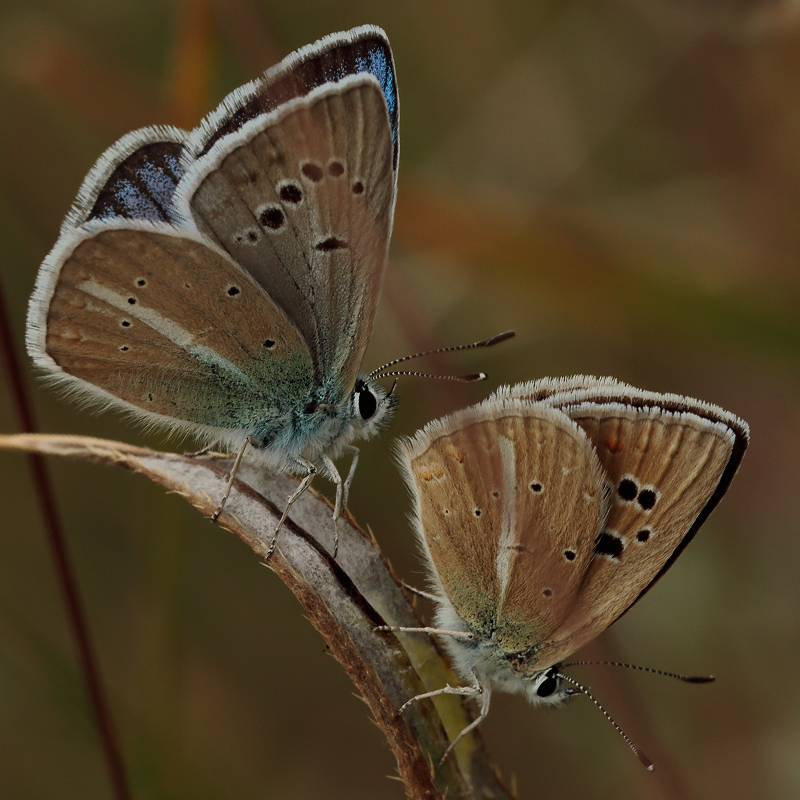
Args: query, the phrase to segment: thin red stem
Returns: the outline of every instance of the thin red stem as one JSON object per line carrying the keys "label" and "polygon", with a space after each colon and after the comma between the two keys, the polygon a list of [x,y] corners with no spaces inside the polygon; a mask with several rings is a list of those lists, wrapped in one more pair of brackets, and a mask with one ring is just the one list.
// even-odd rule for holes
{"label": "thin red stem", "polygon": [[[48,543],[52,553],[58,581],[78,653],[80,663],[99,733],[100,739],[116,800],[132,800],[130,794],[116,734],[111,718],[85,616],[71,564],[49,473],[41,455],[32,453],[28,457],[44,520]],[[33,411],[14,344],[12,332],[2,289],[0,284],[0,348],[11,394],[21,429],[27,433],[36,433],[36,426]]]}

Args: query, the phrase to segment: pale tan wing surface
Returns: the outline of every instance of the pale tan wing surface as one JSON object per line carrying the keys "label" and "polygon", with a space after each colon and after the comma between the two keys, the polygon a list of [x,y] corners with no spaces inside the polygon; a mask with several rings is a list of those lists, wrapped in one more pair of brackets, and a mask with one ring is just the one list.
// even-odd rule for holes
{"label": "pale tan wing surface", "polygon": [[386,262],[393,215],[394,192],[392,136],[385,98],[376,78],[361,73],[321,87],[267,115],[255,119],[221,140],[192,166],[180,191],[194,221],[255,278],[302,332],[313,355],[318,381],[332,380],[328,401],[338,404],[352,390],[370,336]]}
{"label": "pale tan wing surface", "polygon": [[592,548],[602,523],[606,505],[606,483],[593,449],[582,432],[561,413],[537,403],[489,401],[426,427],[401,451],[406,476],[417,496],[418,533],[448,597],[460,617],[476,632],[493,640],[508,653],[521,653],[546,640],[571,604],[592,556]]}
{"label": "pale tan wing surface", "polygon": [[[532,385],[551,384],[557,391],[551,391],[543,402],[562,410],[569,416],[573,416],[572,408],[590,402],[600,405],[617,404],[635,409],[641,414],[649,414],[653,409],[680,414],[689,413],[711,423],[718,423],[731,432],[735,440],[728,463],[707,503],[685,535],[682,541],[645,590],[655,582],[673,563],[724,495],[739,467],[749,441],[749,426],[735,415],[711,403],[671,393],[656,393],[643,390],[607,377],[595,378],[584,376],[576,376],[572,378],[539,380]],[[601,459],[605,466],[603,451],[600,442],[594,441]]]}
{"label": "pale tan wing surface", "polygon": [[[610,377],[599,377],[578,375],[565,378],[547,378],[498,389],[494,396],[503,397],[514,397],[543,402],[572,416],[571,408],[590,402],[602,405],[617,404],[647,413],[652,409],[660,409],[665,412],[690,413],[710,422],[719,423],[730,430],[735,440],[729,461],[713,493],[693,524],[686,532],[681,542],[657,574],[646,587],[645,591],[666,572],[692,538],[725,493],[738,469],[749,441],[749,426],[735,415],[713,404],[676,394],[645,391]],[[594,442],[600,451],[601,461],[605,464],[600,443]]]}
{"label": "pale tan wing surface", "polygon": [[281,391],[307,392],[312,378],[311,356],[298,331],[260,286],[225,254],[212,249],[195,237],[180,235],[167,226],[147,222],[95,224],[91,230],[76,231],[70,242],[60,244],[45,264],[32,306],[30,343],[35,362],[57,376],[70,376],[90,385],[73,384],[73,389],[91,394],[93,387],[141,411],[210,426],[247,427],[256,412],[267,418]]}
{"label": "pale tan wing surface", "polygon": [[594,557],[580,587],[576,603],[548,644],[547,663],[556,663],[599,634],[635,602],[668,565],[713,498],[726,475],[737,440],[732,429],[718,421],[706,419],[694,413],[587,402],[563,409],[588,435],[613,486],[612,504],[604,528],[597,540]]}

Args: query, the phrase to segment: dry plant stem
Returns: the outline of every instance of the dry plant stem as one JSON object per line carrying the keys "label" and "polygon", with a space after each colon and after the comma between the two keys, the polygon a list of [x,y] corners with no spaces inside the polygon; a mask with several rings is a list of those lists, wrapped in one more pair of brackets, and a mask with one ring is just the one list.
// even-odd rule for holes
{"label": "dry plant stem", "polygon": [[[43,457],[37,452],[29,452],[28,456],[48,542],[65,610],[70,626],[88,696],[88,700],[93,713],[114,797],[118,800],[130,800],[130,791],[118,739],[103,684],[99,666],[71,562],[68,548],[56,502],[49,471]],[[0,349],[5,373],[21,429],[32,434],[37,428],[32,406],[14,344],[3,291],[0,284]]]}
{"label": "dry plant stem", "polygon": [[[435,768],[453,738],[475,717],[470,702],[450,694],[413,704],[400,715],[397,711],[413,696],[458,682],[429,637],[418,633],[397,634],[375,631],[379,625],[421,627],[406,595],[373,541],[350,521],[339,520],[339,557],[331,559],[334,537],[331,505],[309,490],[297,502],[279,535],[278,545],[268,565],[295,594],[309,619],[325,638],[331,652],[358,687],[395,755],[398,773],[412,799],[508,800],[512,797],[490,765],[481,740],[476,734],[466,736],[443,766]],[[146,475],[170,491],[178,493],[210,519],[225,488],[231,460],[190,458],[86,437],[21,435],[0,437],[0,448],[74,457],[121,466]],[[245,457],[219,525],[236,534],[257,553],[265,558],[275,525],[297,481],[286,476],[274,476],[248,463]]]}

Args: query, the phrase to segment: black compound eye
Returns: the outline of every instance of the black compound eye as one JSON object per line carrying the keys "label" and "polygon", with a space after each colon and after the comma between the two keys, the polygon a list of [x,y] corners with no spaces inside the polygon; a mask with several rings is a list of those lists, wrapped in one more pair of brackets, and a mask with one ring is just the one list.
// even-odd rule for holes
{"label": "black compound eye", "polygon": [[537,695],[540,697],[549,697],[558,689],[558,679],[552,676],[548,676],[540,683],[536,690]]}
{"label": "black compound eye", "polygon": [[364,387],[358,393],[358,406],[359,412],[363,420],[370,420],[377,410],[377,400],[373,393],[368,388]]}

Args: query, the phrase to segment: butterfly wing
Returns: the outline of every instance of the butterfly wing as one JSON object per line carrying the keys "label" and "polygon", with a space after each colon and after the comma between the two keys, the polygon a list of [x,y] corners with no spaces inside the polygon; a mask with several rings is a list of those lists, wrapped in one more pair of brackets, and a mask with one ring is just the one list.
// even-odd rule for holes
{"label": "butterfly wing", "polygon": [[[77,393],[104,403],[116,403],[153,419],[185,421],[187,428],[208,427],[252,431],[254,420],[279,422],[291,403],[308,395],[324,374],[350,386],[369,337],[391,228],[398,149],[396,84],[389,45],[382,31],[368,26],[326,38],[291,55],[260,79],[236,91],[192,134],[173,128],[148,128],[125,136],[104,153],[86,178],[55,247],[42,266],[29,311],[27,343],[34,361]],[[304,272],[312,262],[296,246],[281,250],[283,272],[269,273],[274,261],[251,263],[250,273],[201,233],[185,203],[179,210],[180,186],[200,186],[218,161],[251,141],[243,127],[262,122],[273,110],[293,120],[272,131],[290,147],[310,139],[315,155],[326,136],[347,156],[351,171],[363,173],[363,184],[350,180],[350,192],[327,184],[317,187],[325,209],[318,218],[302,207],[300,233],[320,259],[310,280]],[[347,75],[369,79],[368,95],[378,86],[381,103],[360,104],[354,86],[339,104],[322,96],[338,94]],[[343,234],[311,239],[313,224],[331,227]],[[289,187],[280,200],[293,208],[304,204]],[[250,320],[247,330],[231,325],[233,304],[240,306],[234,318]],[[266,216],[266,229],[274,230],[275,211]],[[343,136],[318,126],[346,127]],[[355,211],[347,204],[355,197],[363,203]],[[130,282],[145,279],[147,291]],[[327,177],[338,169],[326,162]],[[304,121],[317,128],[298,131]],[[285,107],[297,103],[294,117]]]}
{"label": "butterfly wing", "polygon": [[749,441],[749,426],[735,415],[713,404],[676,394],[663,394],[645,391],[609,377],[579,376],[555,379],[547,378],[500,389],[496,394],[500,396],[539,400],[561,410],[581,424],[592,439],[604,468],[610,471],[608,443],[597,439],[594,433],[574,415],[583,403],[592,403],[598,406],[609,405],[625,406],[643,415],[656,410],[677,414],[687,413],[711,423],[717,423],[731,432],[734,442],[728,461],[704,507],[685,534],[678,546],[656,576],[643,590],[642,594],[666,572],[725,494],[739,467]]}
{"label": "butterfly wing", "polygon": [[313,46],[314,58],[291,57],[261,84],[255,84],[229,99],[193,140],[190,146],[198,153],[178,191],[183,214],[241,264],[285,311],[308,342],[325,403],[339,404],[352,391],[370,335],[386,262],[394,208],[397,155],[397,99],[388,41],[369,27],[360,39],[353,32]]}
{"label": "butterfly wing", "polygon": [[607,490],[605,478],[595,453],[584,433],[563,414],[542,404],[491,400],[429,425],[400,449],[401,464],[416,504],[417,533],[443,591],[459,616],[479,635],[494,642],[507,653],[523,654],[549,640],[567,613],[593,556],[592,547],[605,517]]}
{"label": "butterfly wing", "polygon": [[506,389],[508,396],[537,398],[566,414],[587,433],[613,486],[613,498],[606,525],[594,546],[594,556],[582,583],[573,608],[551,642],[551,660],[556,662],[599,634],[631,606],[666,572],[723,496],[739,466],[750,436],[747,424],[719,407],[686,397],[646,392],[612,379],[578,376],[568,379],[539,381]]}
{"label": "butterfly wing", "polygon": [[[111,401],[163,421],[182,420],[186,429],[241,429],[249,433],[257,420],[268,428],[271,420],[276,423],[292,398],[310,390],[312,371],[310,355],[298,331],[255,281],[226,255],[201,239],[159,222],[97,221],[63,235],[42,267],[29,313],[28,348],[37,365],[70,384],[72,389],[103,401]],[[247,327],[234,321],[248,319]]]}
{"label": "butterfly wing", "polygon": [[155,126],[132,132],[123,137],[103,153],[85,179],[75,202],[62,227],[62,235],[87,222],[96,219],[121,219],[175,222],[173,200],[177,186],[185,171],[182,162],[185,152],[184,146],[189,134],[177,128],[166,126]]}
{"label": "butterfly wing", "polygon": [[193,157],[199,158],[209,152],[219,140],[237,131],[252,120],[268,114],[292,100],[304,97],[323,85],[337,82],[348,76],[363,74],[371,75],[378,81],[385,98],[392,134],[392,162],[395,181],[399,155],[399,111],[397,85],[391,49],[385,32],[377,26],[366,25],[329,35],[292,53],[281,62],[267,70],[264,76],[232,92],[191,136],[187,147]]}

